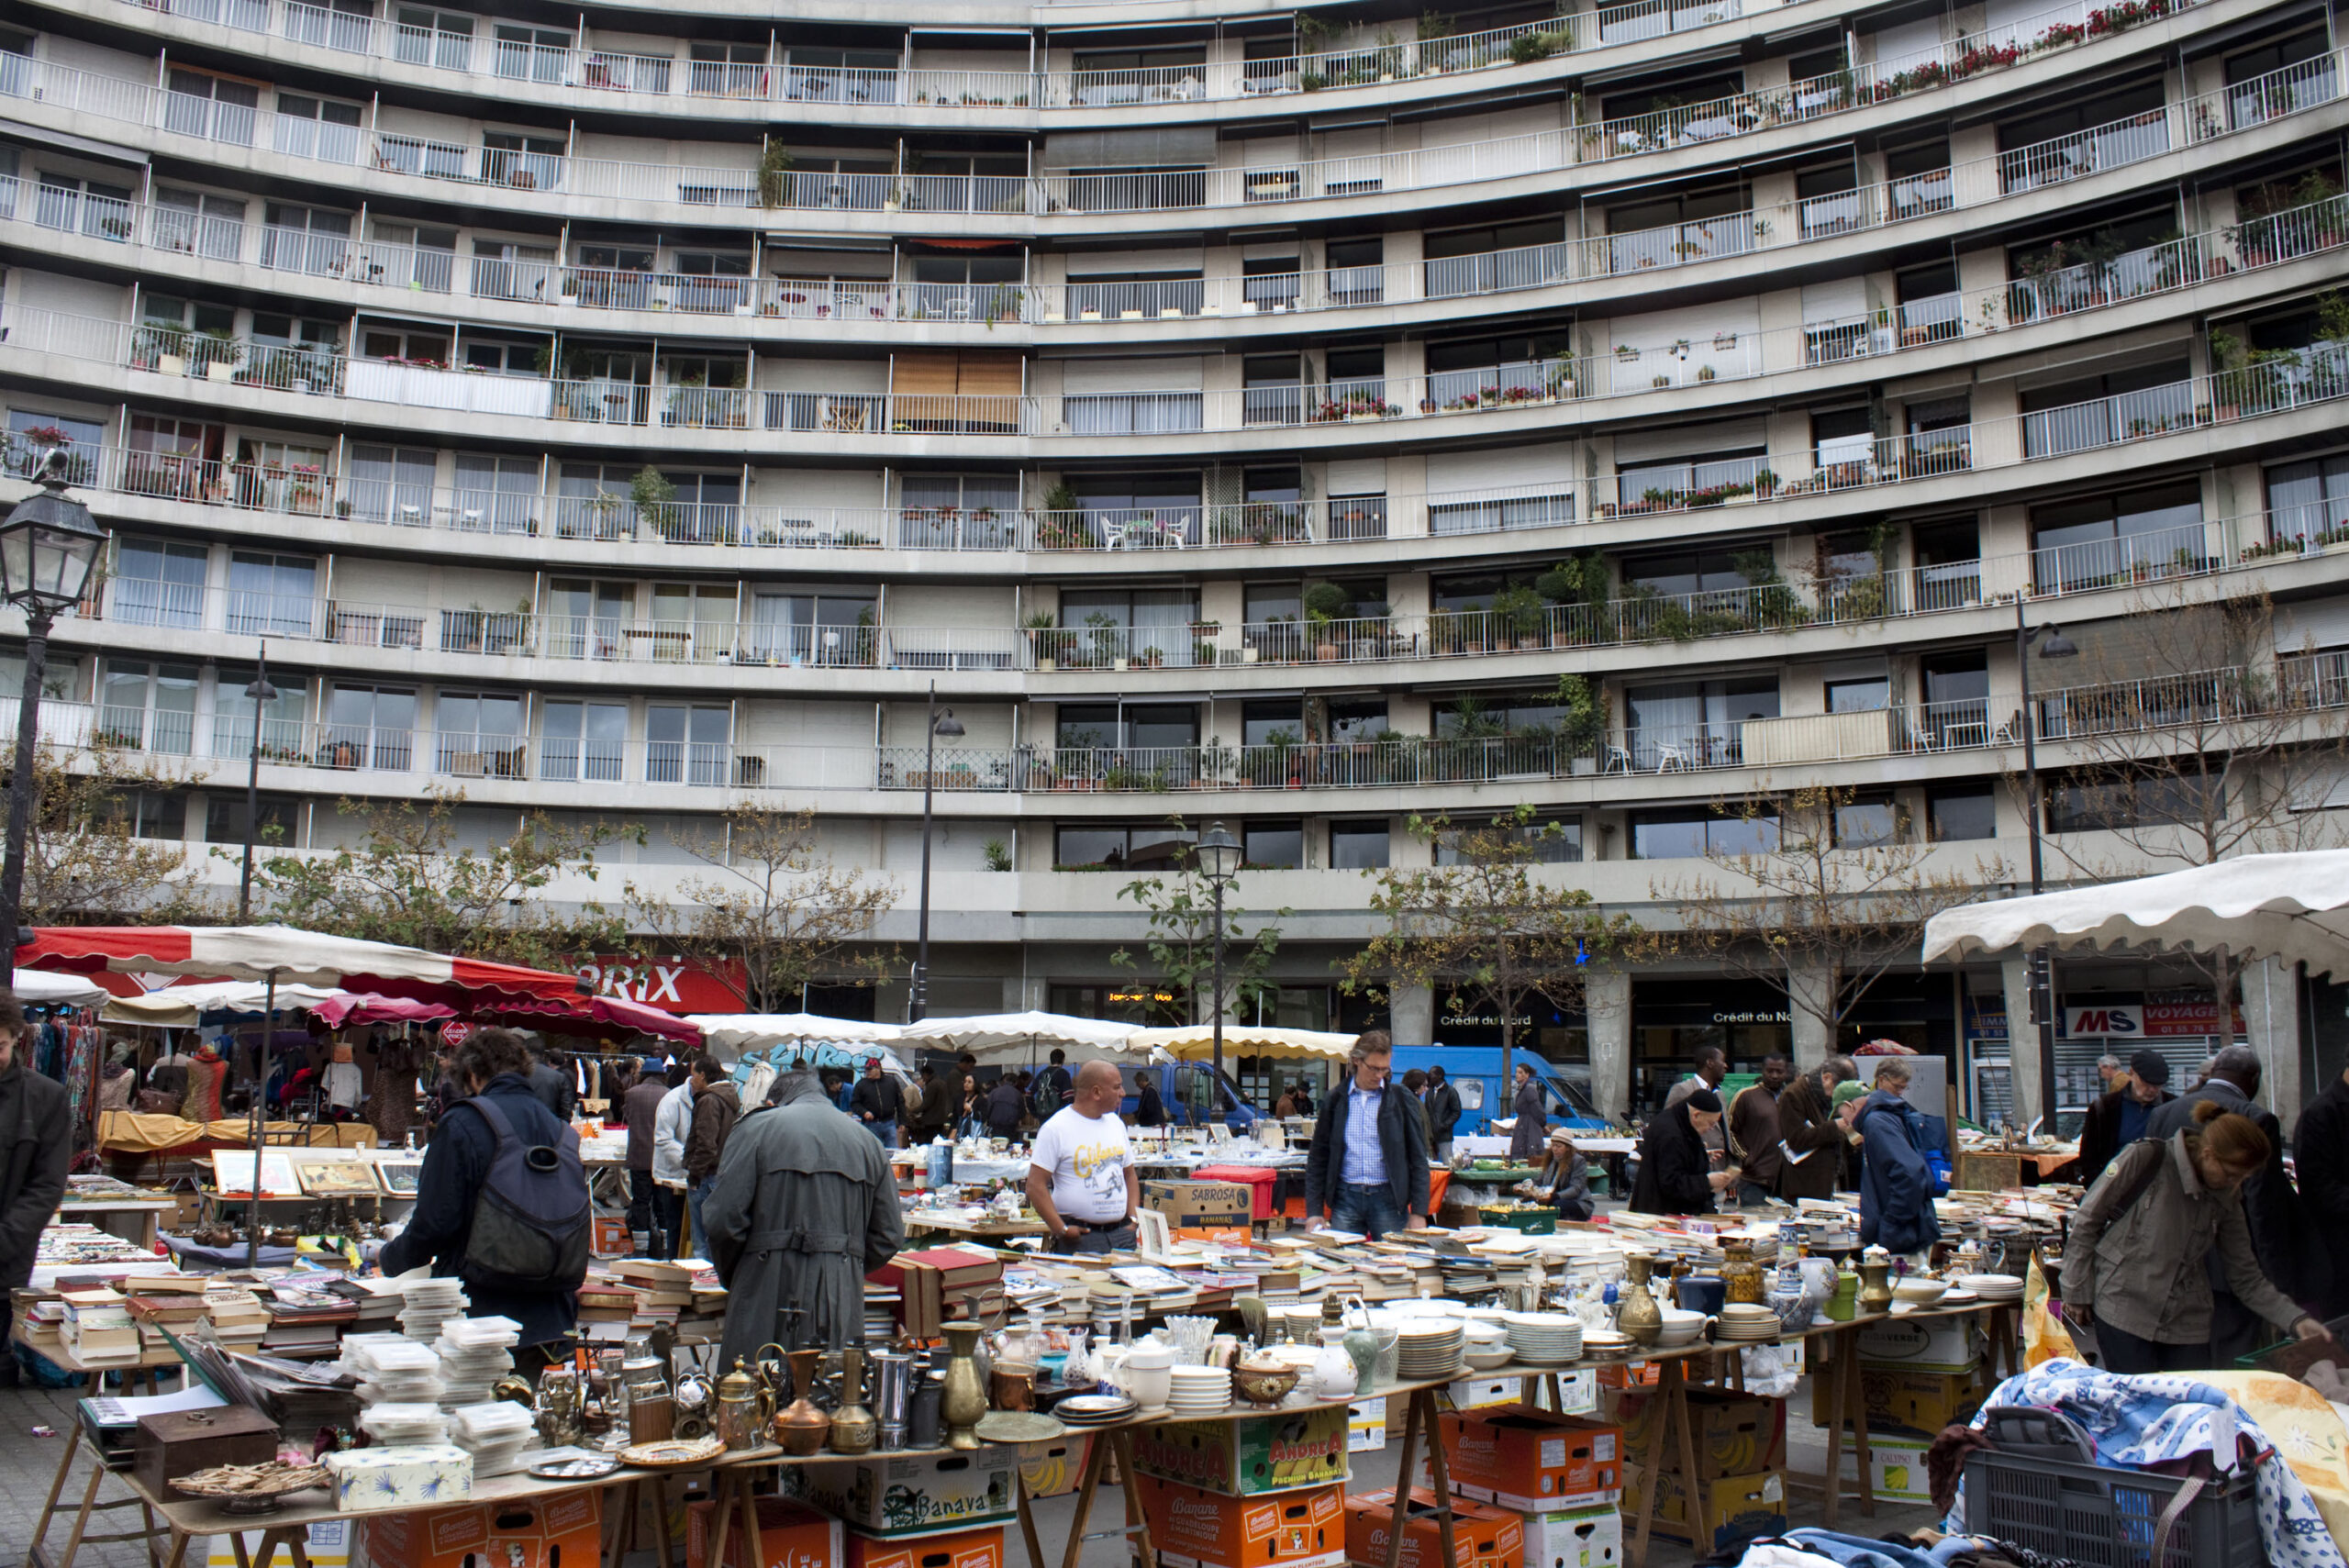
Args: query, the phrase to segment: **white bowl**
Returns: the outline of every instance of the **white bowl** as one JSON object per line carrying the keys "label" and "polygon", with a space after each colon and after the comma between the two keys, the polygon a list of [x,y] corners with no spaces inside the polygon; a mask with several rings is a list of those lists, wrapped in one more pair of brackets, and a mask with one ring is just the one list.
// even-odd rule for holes
{"label": "white bowl", "polygon": [[1911,1303],[1921,1306],[1928,1306],[1940,1301],[1949,1288],[1947,1283],[1937,1279],[1912,1277],[1903,1279],[1895,1285],[1894,1294],[1896,1301]]}
{"label": "white bowl", "polygon": [[1664,1308],[1660,1313],[1664,1334],[1693,1334],[1701,1330],[1705,1320],[1705,1314],[1692,1310],[1676,1308]]}
{"label": "white bowl", "polygon": [[1493,1370],[1508,1364],[1514,1358],[1516,1352],[1505,1347],[1497,1350],[1488,1351],[1473,1350],[1464,1353],[1463,1359],[1470,1368],[1481,1371]]}
{"label": "white bowl", "polygon": [[1975,1273],[1961,1276],[1956,1283],[1962,1287],[1984,1296],[1992,1296],[2020,1290],[2024,1283],[2020,1277],[2003,1273]]}

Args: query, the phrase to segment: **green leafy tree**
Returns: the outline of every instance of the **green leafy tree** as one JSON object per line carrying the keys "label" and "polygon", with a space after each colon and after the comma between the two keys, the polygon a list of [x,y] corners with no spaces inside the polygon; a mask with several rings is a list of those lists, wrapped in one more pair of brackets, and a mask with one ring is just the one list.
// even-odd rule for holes
{"label": "green leafy tree", "polygon": [[[1186,1023],[1197,1024],[1211,1017],[1215,945],[1214,895],[1212,885],[1188,856],[1166,874],[1138,878],[1120,888],[1119,897],[1130,900],[1147,915],[1147,934],[1142,945],[1153,980],[1182,1001]],[[1228,892],[1223,909],[1223,982],[1229,1002],[1244,1011],[1279,989],[1267,976],[1282,939],[1276,921],[1292,917],[1293,909],[1280,907],[1250,930],[1250,913],[1232,902]],[[1110,954],[1112,964],[1141,973],[1142,962],[1122,946]]]}
{"label": "green leafy tree", "polygon": [[[345,800],[340,807],[348,816],[364,811],[367,825],[357,845],[322,855],[275,850],[256,865],[254,904],[271,918],[310,929],[544,969],[567,970],[577,954],[624,946],[628,928],[620,916],[596,900],[556,902],[546,896],[560,878],[598,879],[597,851],[607,844],[639,836],[637,828],[620,824],[559,825],[542,813],[518,814],[512,836],[482,849],[458,843],[457,814],[466,799],[462,791],[433,792],[421,800],[370,805]],[[221,860],[235,859],[236,851],[215,849]]]}
{"label": "green leafy tree", "polygon": [[1408,831],[1446,862],[1421,868],[1389,867],[1364,873],[1374,883],[1368,906],[1387,920],[1387,929],[1340,965],[1343,991],[1387,1000],[1396,989],[1423,987],[1499,1018],[1505,1080],[1510,1073],[1520,1010],[1538,995],[1568,1011],[1584,1008],[1591,969],[1624,951],[1639,931],[1628,916],[1603,914],[1586,889],[1556,884],[1538,873],[1558,828],[1540,820],[1529,803],[1487,822],[1456,828],[1447,817],[1410,817]]}
{"label": "green leafy tree", "polygon": [[196,871],[184,850],[174,841],[139,836],[141,806],[151,806],[195,780],[169,774],[117,747],[101,744],[67,751],[42,745],[34,755],[34,802],[25,862],[22,920],[27,925],[64,925],[125,922],[199,923],[216,913],[195,884]]}

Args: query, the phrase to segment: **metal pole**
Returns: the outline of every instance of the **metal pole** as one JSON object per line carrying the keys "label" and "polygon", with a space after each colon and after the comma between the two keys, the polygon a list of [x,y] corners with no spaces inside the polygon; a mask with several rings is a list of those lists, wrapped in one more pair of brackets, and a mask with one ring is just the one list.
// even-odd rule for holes
{"label": "metal pole", "polygon": [[918,952],[913,974],[909,1009],[910,1021],[920,1022],[926,1018],[931,873],[932,807],[937,718],[934,679],[930,684],[925,717],[925,754]]}
{"label": "metal pole", "polygon": [[263,699],[261,693],[266,685],[266,642],[264,638],[260,642],[253,692],[254,728],[250,748],[247,797],[247,821],[244,833],[239,909],[240,923],[249,923],[258,819],[258,769],[261,757],[261,738],[263,721]]}
{"label": "metal pole", "polygon": [[1212,1013],[1212,1078],[1209,1094],[1209,1105],[1219,1113],[1223,1072],[1223,1032],[1222,1002],[1223,952],[1224,947],[1223,878],[1212,878],[1213,896],[1213,929],[1211,1007]]}
{"label": "metal pole", "polygon": [[[2025,757],[2025,787],[2031,894],[2037,896],[2044,890],[2040,792],[2036,766],[2035,738],[2037,717],[2033,709],[2028,664],[2032,638],[2025,620],[2025,595],[2019,591],[2016,600],[2016,644],[2022,710],[2021,722]],[[2031,954],[2030,964],[2039,1052],[2038,1073],[2042,1117],[2051,1131],[2054,1126],[2056,1077],[2054,1057],[2055,1039],[2051,953],[2043,947]]]}
{"label": "metal pole", "polygon": [[246,1268],[257,1268],[260,1230],[261,1173],[264,1122],[262,1109],[273,1020],[277,972],[273,967],[266,973],[265,1008],[255,1056],[255,1069],[249,1112],[249,1147],[253,1158],[247,1216],[248,1240]]}
{"label": "metal pole", "polygon": [[27,606],[28,624],[25,683],[20,701],[19,725],[10,792],[4,862],[0,862],[0,984],[13,984],[14,957],[21,928],[22,891],[37,784],[35,776],[39,733],[39,711],[45,669],[46,641],[53,624],[53,614],[37,602]]}

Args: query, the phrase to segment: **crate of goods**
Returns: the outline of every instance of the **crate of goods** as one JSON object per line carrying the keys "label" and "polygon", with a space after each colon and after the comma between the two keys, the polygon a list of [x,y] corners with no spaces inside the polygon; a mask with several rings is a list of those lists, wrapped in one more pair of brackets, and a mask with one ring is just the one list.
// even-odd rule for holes
{"label": "crate of goods", "polygon": [[1059,1496],[1074,1491],[1087,1457],[1090,1438],[1072,1433],[1058,1440],[1020,1445],[1019,1468],[1022,1482],[1031,1498]]}
{"label": "crate of goods", "polygon": [[[1455,1496],[1453,1503],[1455,1568],[1524,1568],[1525,1526],[1520,1515]],[[1393,1527],[1394,1490],[1385,1489],[1346,1497],[1346,1554],[1353,1563],[1386,1568]],[[1398,1568],[1437,1568],[1444,1562],[1435,1495],[1425,1487],[1413,1488],[1407,1507]]]}
{"label": "crate of goods", "polygon": [[544,1497],[513,1499],[496,1504],[398,1512],[365,1521],[362,1529],[362,1556],[371,1568],[461,1568],[469,1562],[499,1564],[501,1568],[551,1568],[562,1562],[593,1562],[601,1551],[602,1491],[584,1488]]}
{"label": "crate of goods", "polygon": [[1551,1235],[1556,1232],[1559,1216],[1555,1209],[1529,1207],[1486,1207],[1478,1208],[1478,1223],[1487,1227],[1511,1229],[1526,1235]]}
{"label": "crate of goods", "polygon": [[1350,1473],[1347,1456],[1349,1415],[1344,1406],[1313,1410],[1213,1421],[1157,1423],[1133,1431],[1134,1465],[1143,1473],[1237,1496],[1344,1481]]}
{"label": "crate of goods", "polygon": [[1928,1318],[1893,1318],[1877,1321],[1857,1331],[1857,1351],[1862,1362],[1881,1366],[1905,1366],[1913,1370],[1962,1373],[1982,1364],[1987,1359],[1987,1336],[1972,1316],[1939,1316]]}
{"label": "crate of goods", "polygon": [[1964,1482],[1967,1528],[2048,1556],[2089,1563],[2152,1564],[2152,1568],[2261,1568],[2266,1560],[2259,1528],[2254,1477],[2248,1468],[2211,1480],[2178,1518],[2159,1557],[2150,1553],[2156,1524],[2188,1478],[2079,1462],[2036,1454],[1978,1451],[1967,1456]]}
{"label": "crate of goods", "polygon": [[[1879,1500],[1926,1503],[1932,1502],[1927,1461],[1930,1442],[1870,1434],[1868,1439],[1869,1479],[1872,1495]],[[1858,1457],[1854,1445],[1847,1446],[1842,1462],[1846,1481],[1857,1481]]]}
{"label": "crate of goods", "polygon": [[1516,1405],[1523,1399],[1523,1380],[1520,1375],[1480,1376],[1455,1380],[1447,1385],[1442,1394],[1455,1411]]}
{"label": "crate of goods", "polygon": [[1623,1444],[1621,1429],[1615,1426],[1527,1407],[1477,1418],[1448,1412],[1442,1417],[1442,1438],[1453,1492],[1523,1512],[1611,1501],[1620,1493]]}
{"label": "crate of goods", "polygon": [[1593,1507],[1524,1515],[1526,1568],[1620,1568],[1624,1537],[1622,1517],[1620,1507],[1610,1505]]}
{"label": "crate of goods", "polygon": [[[1786,1401],[1735,1391],[1698,1387],[1687,1390],[1686,1405],[1698,1476],[1709,1479],[1753,1474],[1786,1467],[1787,1428]],[[1618,1399],[1617,1411],[1630,1450],[1640,1454],[1659,1453],[1663,1468],[1675,1472],[1681,1468],[1679,1444],[1664,1441],[1665,1399],[1659,1394],[1625,1393]]]}
{"label": "crate of goods", "polygon": [[1274,1168],[1247,1166],[1203,1165],[1192,1172],[1192,1182],[1201,1184],[1236,1184],[1248,1187],[1251,1196],[1248,1211],[1250,1219],[1260,1221],[1273,1218],[1275,1213],[1274,1195],[1283,1173]]}
{"label": "crate of goods", "polygon": [[[1786,1523],[1786,1485],[1784,1472],[1774,1471],[1758,1474],[1696,1481],[1700,1496],[1698,1536],[1707,1551],[1722,1550],[1733,1540],[1765,1530],[1783,1530]],[[1657,1491],[1650,1533],[1667,1540],[1692,1543],[1688,1520],[1687,1483],[1678,1474],[1666,1473],[1656,1478]],[[1625,1492],[1622,1512],[1633,1529],[1644,1501],[1645,1476],[1640,1476]]]}
{"label": "crate of goods", "polygon": [[1176,1227],[1247,1226],[1253,1217],[1255,1188],[1249,1184],[1226,1182],[1174,1181],[1149,1181],[1142,1184],[1142,1206],[1166,1216],[1170,1224]]}
{"label": "crate of goods", "polygon": [[1145,1473],[1133,1482],[1161,1562],[1172,1568],[1341,1568],[1347,1557],[1342,1482],[1241,1496],[1228,1496]]}
{"label": "crate of goods", "polygon": [[934,1456],[891,1454],[783,1468],[787,1492],[866,1532],[884,1535],[928,1532],[1012,1518],[1016,1513],[1018,1450],[1001,1446]]}
{"label": "crate of goods", "polygon": [[[1931,1439],[1947,1426],[1969,1422],[1991,1387],[1986,1366],[1957,1373],[1931,1372],[1860,1361],[1857,1365],[1861,1404],[1869,1430]],[[1823,1400],[1813,1400],[1813,1425],[1827,1427],[1830,1414]]]}
{"label": "crate of goods", "polygon": [[843,1568],[1005,1568],[1005,1531],[1000,1524],[901,1537],[880,1537],[852,1529],[847,1530]]}
{"label": "crate of goods", "polygon": [[[777,1496],[761,1496],[756,1499],[761,1562],[754,1568],[841,1568],[845,1542],[842,1522],[805,1504]],[[716,1526],[714,1501],[705,1500],[687,1505],[685,1568],[709,1568],[708,1554]],[[716,1568],[751,1568],[738,1513],[734,1527],[729,1530],[723,1562]]]}

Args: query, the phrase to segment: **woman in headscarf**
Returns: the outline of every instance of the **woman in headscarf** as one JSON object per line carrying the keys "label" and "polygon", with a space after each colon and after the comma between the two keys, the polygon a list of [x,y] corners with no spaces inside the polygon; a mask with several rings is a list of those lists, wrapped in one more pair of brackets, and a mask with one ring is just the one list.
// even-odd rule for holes
{"label": "woman in headscarf", "polygon": [[1520,1062],[1516,1068],[1517,1077],[1512,1104],[1515,1119],[1508,1152],[1513,1164],[1532,1165],[1542,1160],[1548,1129],[1542,1087],[1531,1066]]}
{"label": "woman in headscarf", "polygon": [[1736,1180],[1734,1170],[1710,1171],[1703,1134],[1720,1121],[1723,1107],[1716,1092],[1700,1086],[1653,1118],[1642,1132],[1640,1169],[1633,1184],[1630,1207],[1644,1214],[1669,1215],[1709,1213],[1715,1207],[1715,1195]]}
{"label": "woman in headscarf", "polygon": [[109,1058],[101,1076],[97,1097],[97,1106],[100,1110],[130,1108],[132,1089],[137,1078],[131,1068],[127,1051],[117,1050]]}
{"label": "woman in headscarf", "polygon": [[1554,1205],[1562,1219],[1586,1220],[1592,1217],[1594,1205],[1589,1194],[1586,1161],[1575,1147],[1568,1130],[1559,1128],[1550,1133],[1548,1155],[1540,1176],[1520,1184],[1520,1190],[1539,1201]]}

